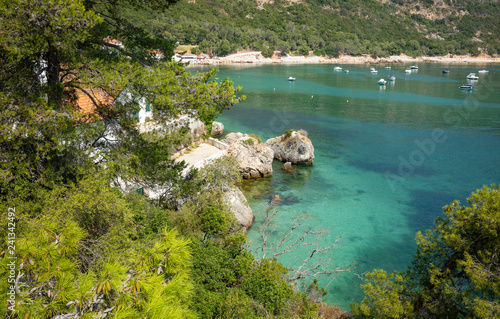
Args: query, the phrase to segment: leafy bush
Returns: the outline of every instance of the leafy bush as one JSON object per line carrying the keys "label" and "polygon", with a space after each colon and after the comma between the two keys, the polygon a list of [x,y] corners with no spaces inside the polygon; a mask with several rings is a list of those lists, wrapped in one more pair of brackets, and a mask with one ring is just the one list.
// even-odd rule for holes
{"label": "leafy bush", "polygon": [[291,133],[298,130],[293,129],[289,129],[285,131],[286,138],[287,137],[289,137],[293,134]]}
{"label": "leafy bush", "polygon": [[231,224],[231,217],[229,213],[225,211],[221,204],[216,206],[209,206],[204,208],[200,215],[201,229],[205,234],[226,235],[229,231]]}
{"label": "leafy bush", "polygon": [[248,275],[244,277],[241,285],[243,290],[251,297],[263,304],[266,309],[272,314],[277,315],[283,313],[287,305],[287,301],[293,296],[293,288],[286,282],[285,277],[288,271],[285,267],[273,259],[264,259],[252,269]]}
{"label": "leafy bush", "polygon": [[326,54],[332,57],[336,57],[335,58],[339,57],[340,53],[338,48],[333,44],[329,44],[324,50]]}
{"label": "leafy bush", "polygon": [[266,57],[267,58],[271,58],[273,56],[274,52],[271,48],[267,47],[265,47],[261,52],[262,56]]}
{"label": "leafy bush", "polygon": [[310,49],[307,45],[303,45],[298,48],[298,50],[299,54],[304,56],[308,56],[310,51]]}
{"label": "leafy bush", "polygon": [[256,134],[252,133],[248,135],[250,136],[255,139],[256,139],[258,143],[262,143],[262,142],[261,138]]}
{"label": "leafy bush", "polygon": [[319,56],[325,56],[326,54],[325,50],[323,49],[316,49],[313,51],[314,55]]}
{"label": "leafy bush", "polygon": [[248,139],[243,141],[242,143],[245,145],[252,146],[256,143],[254,139],[250,138]]}

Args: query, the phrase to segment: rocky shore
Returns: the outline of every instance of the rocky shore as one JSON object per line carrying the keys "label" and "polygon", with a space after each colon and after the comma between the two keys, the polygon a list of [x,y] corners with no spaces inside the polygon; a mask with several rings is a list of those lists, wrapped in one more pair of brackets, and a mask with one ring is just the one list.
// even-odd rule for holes
{"label": "rocky shore", "polygon": [[500,56],[490,57],[492,56],[472,56],[466,55],[464,56],[450,55],[438,57],[417,57],[415,58],[405,55],[392,56],[383,58],[374,58],[369,55],[353,56],[343,55],[336,58],[329,58],[312,55],[306,56],[287,56],[283,57],[277,54],[270,58],[265,58],[257,50],[252,52],[241,52],[216,59],[208,59],[195,61],[191,62],[192,65],[247,64],[374,64],[385,63],[389,64],[396,63],[408,63],[429,62],[457,64],[466,63],[500,63]]}

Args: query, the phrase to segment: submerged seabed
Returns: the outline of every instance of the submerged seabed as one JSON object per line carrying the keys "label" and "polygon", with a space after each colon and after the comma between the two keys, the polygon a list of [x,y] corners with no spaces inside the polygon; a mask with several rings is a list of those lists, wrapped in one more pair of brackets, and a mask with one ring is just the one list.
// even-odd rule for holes
{"label": "submerged seabed", "polygon": [[[257,217],[255,226],[249,231],[248,237],[254,247],[259,246],[258,227],[262,221],[259,217],[275,193],[286,200],[279,208],[279,226],[273,234],[276,242],[286,230],[286,226],[297,214],[305,212],[310,215],[312,224],[330,229],[330,239],[325,241],[325,246],[341,235],[343,248],[334,251],[335,262],[340,265],[358,261],[357,273],[383,268],[389,272],[406,269],[414,253],[415,245],[414,241],[415,233],[430,228],[434,219],[442,213],[442,207],[457,199],[463,201],[473,191],[482,186],[500,182],[500,66],[488,64],[449,65],[433,63],[418,63],[419,70],[410,74],[403,72],[410,65],[392,65],[392,71],[377,65],[378,74],[372,76],[367,65],[342,65],[351,72],[335,72],[332,65],[317,65],[220,67],[218,78],[228,77],[242,87],[247,99],[220,117],[227,131],[259,134],[263,140],[280,135],[288,128],[305,129],[314,145],[316,159],[313,167],[301,167],[294,173],[281,173],[279,163],[275,163],[272,178],[244,183],[244,190]],[[361,301],[360,279],[350,274],[342,274],[328,288],[328,300],[348,310],[349,303]],[[479,74],[476,91],[460,91],[459,86],[465,83],[467,74],[488,68],[489,74]],[[304,251],[282,257],[281,261],[287,265],[304,258]],[[393,85],[378,86],[377,80],[393,73],[397,78]],[[448,75],[441,74],[444,68],[451,70]],[[286,81],[289,76],[297,78],[295,82]]]}

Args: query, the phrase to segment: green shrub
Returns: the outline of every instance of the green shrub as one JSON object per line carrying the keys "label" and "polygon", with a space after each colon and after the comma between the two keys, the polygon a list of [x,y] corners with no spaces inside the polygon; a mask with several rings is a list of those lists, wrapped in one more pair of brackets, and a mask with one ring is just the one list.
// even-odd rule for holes
{"label": "green shrub", "polygon": [[202,211],[200,215],[201,225],[201,230],[206,234],[214,234],[223,236],[223,235],[227,234],[231,225],[231,220],[227,213],[222,206],[208,206]]}
{"label": "green shrub", "polygon": [[244,291],[255,300],[263,304],[266,309],[272,314],[277,315],[283,313],[287,306],[287,301],[293,297],[294,293],[292,288],[285,279],[288,272],[288,269],[274,259],[264,259],[246,276],[243,279],[241,286]]}
{"label": "green shrub", "polygon": [[273,56],[274,52],[272,48],[266,47],[261,51],[262,56],[266,57],[267,58],[271,58]]}
{"label": "green shrub", "polygon": [[257,135],[252,133],[253,134],[249,134],[249,136],[250,136],[257,140],[258,143],[262,143],[262,142],[261,138]]}
{"label": "green shrub", "polygon": [[286,137],[289,137],[293,134],[291,133],[298,130],[293,129],[289,129],[285,131]]}
{"label": "green shrub", "polygon": [[325,56],[326,54],[326,53],[324,49],[315,49],[313,53],[317,56]]}
{"label": "green shrub", "polygon": [[303,45],[298,48],[298,50],[299,54],[304,56],[308,56],[309,54],[310,48],[308,46],[304,45]]}
{"label": "green shrub", "polygon": [[251,146],[255,144],[256,143],[254,139],[250,138],[251,139],[244,140],[242,143],[245,145]]}

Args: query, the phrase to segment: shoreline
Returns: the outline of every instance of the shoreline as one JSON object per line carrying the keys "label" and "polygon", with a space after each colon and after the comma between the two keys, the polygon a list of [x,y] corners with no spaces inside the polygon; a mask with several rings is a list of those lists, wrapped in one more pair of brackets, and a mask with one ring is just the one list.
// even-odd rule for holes
{"label": "shoreline", "polygon": [[393,56],[382,58],[373,58],[369,55],[353,56],[344,55],[337,58],[329,58],[318,56],[293,56],[279,57],[275,55],[271,58],[265,58],[258,52],[242,52],[217,59],[208,59],[195,61],[191,61],[191,65],[231,65],[252,64],[256,65],[265,64],[337,64],[341,65],[346,64],[399,64],[425,62],[457,64],[476,63],[500,63],[500,57],[480,56],[475,57],[471,56],[451,56],[451,55],[436,57],[420,57],[414,58],[405,55]]}

